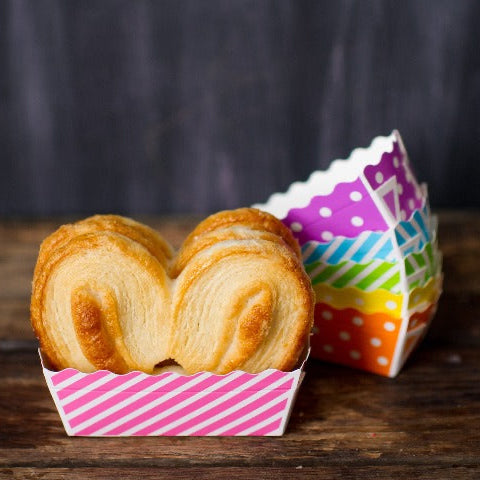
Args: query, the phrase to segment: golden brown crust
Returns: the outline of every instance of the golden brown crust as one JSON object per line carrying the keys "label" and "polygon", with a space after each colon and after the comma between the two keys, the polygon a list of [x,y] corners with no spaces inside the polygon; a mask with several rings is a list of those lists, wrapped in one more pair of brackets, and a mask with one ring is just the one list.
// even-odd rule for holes
{"label": "golden brown crust", "polygon": [[119,373],[137,369],[152,373],[156,365],[169,358],[176,360],[188,373],[205,370],[223,374],[238,368],[253,373],[268,368],[287,370],[294,368],[307,343],[313,320],[314,293],[300,259],[300,250],[290,231],[277,218],[254,209],[241,209],[214,215],[206,219],[189,235],[177,257],[164,239],[150,228],[129,219],[111,215],[91,217],[75,224],[62,226],[42,243],[34,275],[31,305],[31,321],[44,355],[55,369],[71,367],[84,371],[104,369]]}
{"label": "golden brown crust", "polygon": [[254,208],[242,208],[234,210],[228,210],[219,212],[208,217],[198,225],[188,236],[184,243],[182,248],[186,248],[192,243],[197,241],[200,236],[210,231],[234,225],[242,225],[254,230],[270,232],[281,237],[286,244],[293,250],[298,258],[301,259],[301,252],[297,241],[290,230],[282,222],[272,215]]}
{"label": "golden brown crust", "polygon": [[72,319],[76,335],[85,356],[96,368],[103,369],[122,374],[128,372],[129,368],[127,362],[115,348],[115,342],[122,334],[118,321],[115,302],[111,294],[107,298],[107,306],[102,305],[95,297],[99,296],[89,292],[91,287],[78,287],[72,291],[71,303]]}
{"label": "golden brown crust", "polygon": [[220,242],[231,240],[261,239],[285,245],[283,238],[275,234],[268,231],[254,230],[243,225],[231,225],[206,232],[196,237],[196,241],[189,242],[183,245],[176,256],[173,260],[170,267],[169,273],[172,278],[176,278],[195,255],[208,248]]}
{"label": "golden brown crust", "polygon": [[95,215],[74,223],[62,225],[42,242],[36,267],[36,271],[41,269],[43,264],[43,260],[49,256],[52,251],[59,248],[72,239],[80,235],[89,233],[106,231],[120,234],[140,244],[148,250],[162,265],[166,266],[168,262],[173,256],[174,251],[170,244],[159,234],[154,230],[147,226],[129,218],[115,215]]}

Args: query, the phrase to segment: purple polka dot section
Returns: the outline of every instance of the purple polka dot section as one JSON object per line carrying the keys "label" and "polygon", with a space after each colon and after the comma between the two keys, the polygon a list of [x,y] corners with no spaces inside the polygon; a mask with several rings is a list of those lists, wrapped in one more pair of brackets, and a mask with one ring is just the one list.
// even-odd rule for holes
{"label": "purple polka dot section", "polygon": [[388,230],[388,225],[360,178],[352,182],[338,184],[330,195],[313,197],[307,207],[291,209],[283,222],[289,227],[293,225],[302,225],[302,229],[292,229],[295,236],[302,245],[308,241],[315,240],[321,242],[325,242],[337,236],[342,236],[350,238],[354,238],[364,231],[384,231]]}
{"label": "purple polka dot section", "polygon": [[393,142],[393,147],[392,151],[383,153],[380,162],[376,165],[370,165],[365,168],[364,175],[371,187],[375,191],[386,208],[397,221],[408,219],[416,209],[422,209],[424,200],[420,188],[410,168],[408,160],[405,153],[402,149],[398,140]]}

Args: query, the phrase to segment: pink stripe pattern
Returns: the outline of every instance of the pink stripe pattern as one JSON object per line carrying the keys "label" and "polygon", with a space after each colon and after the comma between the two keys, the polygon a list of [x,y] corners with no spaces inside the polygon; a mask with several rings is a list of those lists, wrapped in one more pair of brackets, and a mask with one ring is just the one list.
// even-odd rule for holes
{"label": "pink stripe pattern", "polygon": [[67,433],[73,436],[179,436],[192,435],[196,436],[283,435],[303,373],[303,366],[292,372],[268,370],[255,375],[237,371],[224,375],[216,375],[205,372],[189,376],[168,372],[155,376],[139,372],[117,375],[103,370],[87,374],[70,369],[54,372],[43,366],[43,372]]}
{"label": "pink stripe pattern", "polygon": [[54,379],[51,379],[54,381],[54,385],[58,385],[64,382],[65,381],[70,379],[79,373],[77,370],[71,368],[67,368],[59,372],[55,375]]}

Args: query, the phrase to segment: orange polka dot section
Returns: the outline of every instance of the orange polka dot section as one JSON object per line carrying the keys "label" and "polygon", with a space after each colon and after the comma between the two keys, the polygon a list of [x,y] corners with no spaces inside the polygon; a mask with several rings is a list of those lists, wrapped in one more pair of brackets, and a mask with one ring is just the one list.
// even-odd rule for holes
{"label": "orange polka dot section", "polygon": [[352,308],[336,309],[327,304],[318,303],[315,308],[315,324],[317,333],[311,337],[312,357],[366,370],[382,375],[388,376],[401,324],[401,319],[382,313],[366,314]]}
{"label": "orange polka dot section", "polygon": [[409,332],[418,328],[426,326],[435,313],[436,304],[432,304],[427,309],[421,312],[414,313],[409,319],[408,332]]}
{"label": "orange polka dot section", "polygon": [[[398,341],[403,341],[399,336],[402,319],[382,313],[367,314],[352,308],[338,309],[324,303],[317,303],[315,309],[315,322],[311,344],[311,353],[312,357],[363,369],[382,375],[389,376],[391,372],[391,365],[396,346]],[[425,310],[413,313],[409,319],[407,332],[402,350],[402,364],[424,336],[427,327],[435,312],[437,304],[429,305]]]}

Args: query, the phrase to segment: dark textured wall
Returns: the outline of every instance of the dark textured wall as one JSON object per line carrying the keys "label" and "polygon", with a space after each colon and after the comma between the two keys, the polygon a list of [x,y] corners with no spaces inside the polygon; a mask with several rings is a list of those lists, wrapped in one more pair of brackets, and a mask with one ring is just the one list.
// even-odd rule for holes
{"label": "dark textured wall", "polygon": [[292,181],[306,178],[311,171],[327,166],[332,159],[347,156],[355,146],[367,146],[374,136],[399,128],[420,180],[429,182],[433,206],[480,207],[480,2],[476,0],[328,1],[247,1],[231,0],[213,1],[0,0],[0,215],[20,215],[104,212],[135,213],[206,212],[264,201],[270,193],[283,190]]}

